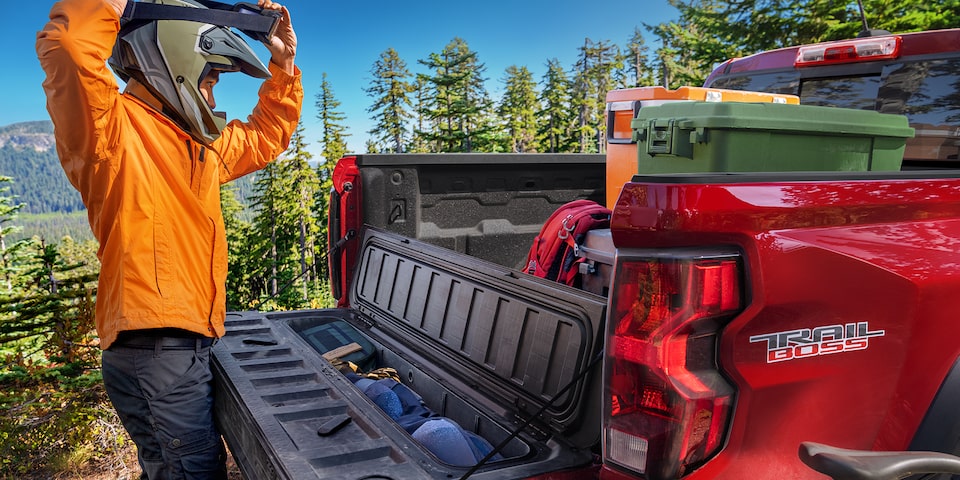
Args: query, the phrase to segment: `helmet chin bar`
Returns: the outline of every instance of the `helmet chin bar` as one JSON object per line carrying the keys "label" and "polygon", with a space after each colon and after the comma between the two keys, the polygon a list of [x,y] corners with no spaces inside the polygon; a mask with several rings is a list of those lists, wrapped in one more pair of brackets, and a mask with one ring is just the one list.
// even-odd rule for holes
{"label": "helmet chin bar", "polygon": [[205,100],[200,94],[198,90],[191,91],[181,87],[180,96],[184,116],[183,120],[188,128],[185,130],[198,141],[205,144],[211,143],[219,137],[221,132],[226,125],[226,118],[219,116],[209,108]]}

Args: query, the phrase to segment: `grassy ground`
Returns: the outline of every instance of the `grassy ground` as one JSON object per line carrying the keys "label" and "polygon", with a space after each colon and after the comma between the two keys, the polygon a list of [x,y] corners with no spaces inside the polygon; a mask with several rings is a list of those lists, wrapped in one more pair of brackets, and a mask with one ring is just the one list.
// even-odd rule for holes
{"label": "grassy ground", "polygon": [[[21,458],[6,458],[0,466],[0,480],[134,480],[140,478],[140,469],[137,462],[136,449],[102,391],[102,384],[93,386],[94,394],[64,401],[62,396],[56,398],[31,396],[31,399],[0,412],[6,432],[0,431],[0,437],[7,438],[0,448]],[[63,428],[71,428],[63,421],[69,417],[69,422],[82,422],[95,424],[91,434],[85,435],[80,443],[68,444],[64,441],[52,447],[52,438],[63,440],[68,434]],[[38,404],[51,402],[63,405],[69,402],[86,402],[87,411],[96,411],[97,415],[86,415],[82,417],[71,407],[59,408],[49,405],[41,409],[36,408]],[[228,480],[240,480],[244,478],[228,452]],[[31,414],[21,415],[26,410],[31,410]]]}
{"label": "grassy ground", "polygon": [[[21,477],[27,480],[135,480],[140,478],[141,471],[137,463],[136,451],[131,442],[127,447],[108,458],[87,462],[76,470],[55,472],[51,477],[49,473],[43,473],[35,476]],[[228,469],[228,480],[245,480],[228,451],[227,465]]]}
{"label": "grassy ground", "polygon": [[[16,477],[25,480],[136,480],[140,478],[141,471],[137,462],[136,450],[131,441],[127,442],[125,447],[111,454],[101,458],[87,460],[79,465],[72,466],[66,470],[52,472],[48,471],[31,473]],[[228,480],[245,480],[233,458],[228,452],[227,466],[228,470]],[[121,427],[120,434],[126,436]]]}

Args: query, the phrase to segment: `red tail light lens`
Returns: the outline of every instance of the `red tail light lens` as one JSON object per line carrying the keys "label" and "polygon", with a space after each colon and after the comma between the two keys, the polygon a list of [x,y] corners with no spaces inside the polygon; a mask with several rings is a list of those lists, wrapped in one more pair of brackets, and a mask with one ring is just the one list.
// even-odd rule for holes
{"label": "red tail light lens", "polygon": [[610,321],[607,328],[605,374],[604,456],[606,461],[653,479],[678,478],[705,462],[721,448],[734,403],[734,389],[719,372],[716,359],[716,347],[722,325],[742,309],[741,267],[739,254],[704,255],[683,252],[665,257],[659,254],[654,258],[619,258],[613,288]]}

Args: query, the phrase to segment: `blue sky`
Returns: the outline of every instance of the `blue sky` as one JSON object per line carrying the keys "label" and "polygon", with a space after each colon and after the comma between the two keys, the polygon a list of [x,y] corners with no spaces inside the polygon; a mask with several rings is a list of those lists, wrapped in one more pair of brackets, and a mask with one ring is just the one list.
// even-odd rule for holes
{"label": "blue sky", "polygon": [[[298,39],[297,62],[302,71],[306,94],[303,117],[309,148],[316,156],[319,130],[314,103],[325,71],[345,116],[350,150],[362,151],[372,123],[366,110],[372,102],[363,91],[371,79],[371,69],[381,52],[392,46],[413,72],[426,72],[416,61],[442,49],[455,37],[463,38],[486,66],[486,86],[495,99],[500,97],[505,69],[511,65],[526,66],[538,82],[544,74],[547,60],[555,57],[569,70],[584,39],[611,41],[623,47],[637,27],[643,30],[652,48],[657,41],[643,29],[643,24],[653,25],[676,19],[678,12],[664,0],[484,0],[466,3],[432,0],[416,2],[287,0]],[[18,122],[48,119],[42,87],[43,74],[35,55],[35,34],[46,22],[52,1],[20,2],[0,18],[0,45],[6,46],[0,98],[0,126]],[[216,91],[218,110],[226,110],[230,118],[245,118],[255,104],[258,82],[237,73],[222,77]],[[268,58],[266,51],[259,43],[255,48],[265,62]]]}

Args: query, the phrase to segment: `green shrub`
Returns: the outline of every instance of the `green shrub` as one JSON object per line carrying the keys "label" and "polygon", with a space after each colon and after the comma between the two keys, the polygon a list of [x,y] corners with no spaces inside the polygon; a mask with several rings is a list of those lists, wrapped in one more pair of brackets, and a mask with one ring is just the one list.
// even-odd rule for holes
{"label": "green shrub", "polygon": [[105,395],[99,370],[91,370],[82,365],[73,364],[37,366],[20,364],[11,366],[0,375],[0,478],[49,477],[56,472],[75,471],[92,461],[119,454],[128,439]]}

